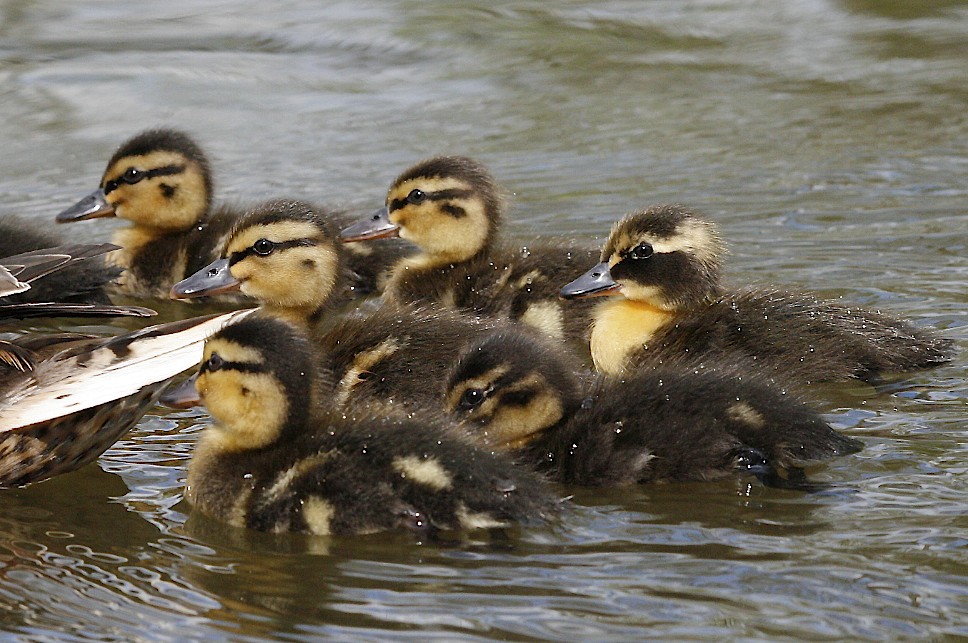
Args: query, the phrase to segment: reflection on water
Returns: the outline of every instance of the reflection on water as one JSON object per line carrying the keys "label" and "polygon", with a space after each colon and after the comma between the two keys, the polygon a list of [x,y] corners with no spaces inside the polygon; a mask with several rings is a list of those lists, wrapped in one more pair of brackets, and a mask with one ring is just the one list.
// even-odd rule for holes
{"label": "reflection on water", "polygon": [[[967,347],[966,174],[968,167],[966,5],[951,0],[911,3],[871,0],[778,2],[540,2],[452,3],[397,0],[317,4],[294,0],[242,9],[233,2],[83,5],[53,0],[0,6],[1,209],[45,220],[92,189],[115,145],[145,127],[164,123],[194,132],[214,159],[218,198],[240,201],[286,195],[365,209],[380,203],[390,180],[405,166],[431,153],[456,152],[480,157],[514,195],[509,233],[524,242],[536,233],[601,238],[620,214],[656,201],[677,200],[715,215],[731,245],[729,276],[736,284],[783,284],[886,309],[938,327]],[[831,487],[811,496],[763,488],[752,480],[597,491],[561,489],[575,500],[559,524],[449,543],[419,543],[398,533],[343,540],[268,535],[234,530],[190,514],[181,497],[185,466],[205,417],[201,412],[153,413],[93,467],[34,487],[0,493],[0,600],[3,629],[31,638],[184,639],[318,638],[446,637],[591,639],[793,637],[870,639],[968,636],[965,412],[968,381],[963,359],[874,388],[861,384],[812,391],[834,426],[865,441],[864,451],[812,473]],[[101,221],[69,228],[81,240],[103,239],[114,224]],[[202,309],[171,303],[161,313],[170,319]]]}

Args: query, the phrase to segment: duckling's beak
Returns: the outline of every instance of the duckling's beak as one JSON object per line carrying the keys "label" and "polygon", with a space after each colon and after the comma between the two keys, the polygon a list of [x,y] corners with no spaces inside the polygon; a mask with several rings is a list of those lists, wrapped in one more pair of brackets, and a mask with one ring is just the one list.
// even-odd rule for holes
{"label": "duckling's beak", "polygon": [[184,299],[217,294],[239,290],[241,283],[231,275],[229,268],[229,260],[225,258],[214,261],[191,276],[175,284],[170,290],[170,299]]}
{"label": "duckling's beak", "polygon": [[399,236],[399,227],[390,221],[388,208],[384,207],[376,211],[362,220],[342,230],[339,235],[342,242],[351,242]]}
{"label": "duckling's beak", "polygon": [[170,386],[162,395],[159,400],[162,405],[174,409],[187,409],[201,404],[201,398],[195,387],[198,374],[196,373],[180,384],[176,386]]}
{"label": "duckling's beak", "polygon": [[77,221],[95,218],[115,216],[115,207],[107,201],[105,194],[102,188],[98,189],[81,199],[74,205],[59,213],[56,217],[56,222],[61,223]]}
{"label": "duckling's beak", "polygon": [[621,287],[611,278],[608,262],[603,262],[596,265],[584,274],[563,287],[559,294],[561,298],[568,299],[583,298],[608,295],[617,291]]}

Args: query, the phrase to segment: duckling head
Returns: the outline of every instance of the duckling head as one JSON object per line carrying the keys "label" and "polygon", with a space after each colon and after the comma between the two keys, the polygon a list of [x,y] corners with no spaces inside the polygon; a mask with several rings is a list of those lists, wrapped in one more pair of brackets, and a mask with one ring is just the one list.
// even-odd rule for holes
{"label": "duckling head", "polygon": [[358,223],[343,230],[340,236],[346,242],[392,236],[398,236],[415,243],[434,264],[457,263],[471,258],[489,245],[500,226],[505,202],[500,189],[487,169],[473,159],[459,156],[441,156],[418,163],[401,174],[389,188],[385,208]]}
{"label": "duckling head", "polygon": [[261,315],[251,315],[245,319],[227,327],[211,337],[206,343],[195,386],[201,399],[216,422],[211,432],[206,434],[206,444],[221,451],[243,451],[261,448],[297,435],[304,429],[309,416],[314,382],[311,349],[306,338],[289,323]]}
{"label": "duckling head", "polygon": [[566,357],[537,336],[516,330],[500,330],[489,335],[479,342],[470,346],[462,353],[448,379],[444,399],[445,409],[459,419],[473,435],[492,448],[509,450],[523,447],[542,433],[573,414],[581,404],[579,384],[573,366]]}
{"label": "duckling head", "polygon": [[240,218],[230,235],[220,259],[172,287],[171,297],[176,298],[203,296],[236,289],[258,301],[266,308],[294,321],[304,321],[320,311],[337,289],[342,261],[342,247],[336,240],[336,231],[330,220],[308,204],[299,201],[275,200],[247,212]]}
{"label": "duckling head", "polygon": [[629,300],[648,303],[662,310],[675,311],[706,303],[718,294],[722,257],[726,250],[712,222],[678,205],[658,205],[628,215],[614,225],[602,251],[601,262],[577,279],[562,288],[561,297],[576,298],[619,293]]}
{"label": "duckling head", "polygon": [[130,221],[137,226],[163,231],[177,231],[189,229],[203,217],[211,206],[212,180],[208,161],[196,143],[187,134],[169,129],[159,129],[142,132],[120,146],[109,161],[98,189],[71,207],[57,215],[56,222],[72,222],[91,218],[116,216]]}

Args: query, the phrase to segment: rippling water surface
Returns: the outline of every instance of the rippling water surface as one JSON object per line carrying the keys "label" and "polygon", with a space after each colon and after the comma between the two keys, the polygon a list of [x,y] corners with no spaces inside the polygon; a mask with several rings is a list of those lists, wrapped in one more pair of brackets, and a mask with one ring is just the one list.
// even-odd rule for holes
{"label": "rippling water surface", "polygon": [[[351,539],[272,537],[222,527],[191,513],[181,498],[186,462],[207,419],[203,412],[154,413],[86,470],[31,487],[0,492],[0,624],[28,640],[135,639],[495,638],[572,640],[665,638],[864,639],[968,637],[968,449],[965,445],[968,404],[968,252],[968,4],[951,0],[899,3],[890,0],[509,2],[384,1],[247,3],[170,1],[162,3],[5,2],[0,7],[0,208],[44,221],[95,187],[108,156],[121,141],[148,126],[171,125],[193,132],[213,158],[219,199],[248,200],[287,195],[363,209],[379,205],[389,181],[405,166],[432,153],[459,152],[483,159],[515,197],[509,232],[524,243],[538,233],[599,239],[623,212],[658,201],[681,201],[715,216],[731,244],[730,277],[734,283],[784,284],[895,311],[957,339],[963,353],[950,365],[875,390],[862,385],[816,389],[817,401],[833,425],[864,442],[864,451],[813,473],[831,489],[810,495],[764,488],[750,480],[599,491],[574,490],[574,505],[556,525],[519,529],[502,538],[441,546],[390,534]],[[112,223],[71,226],[70,233],[86,240],[105,239]],[[172,304],[165,317],[198,311]]]}

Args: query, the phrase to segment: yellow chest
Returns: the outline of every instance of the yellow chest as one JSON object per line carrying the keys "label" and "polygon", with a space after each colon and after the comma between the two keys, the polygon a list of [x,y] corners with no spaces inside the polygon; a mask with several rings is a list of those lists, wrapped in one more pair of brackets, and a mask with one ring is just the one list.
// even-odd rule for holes
{"label": "yellow chest", "polygon": [[619,375],[624,372],[628,358],[634,351],[642,348],[671,318],[673,314],[643,302],[635,302],[622,297],[602,303],[596,311],[590,338],[590,349],[596,370],[611,375]]}

